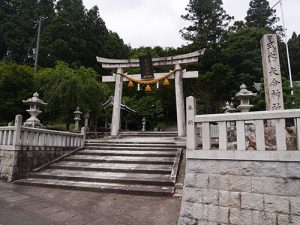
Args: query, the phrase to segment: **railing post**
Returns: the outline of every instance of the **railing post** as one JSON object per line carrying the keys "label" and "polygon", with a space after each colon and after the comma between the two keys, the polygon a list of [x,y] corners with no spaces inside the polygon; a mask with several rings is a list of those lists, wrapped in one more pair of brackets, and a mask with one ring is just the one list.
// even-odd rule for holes
{"label": "railing post", "polygon": [[83,137],[81,141],[83,141],[81,143],[81,147],[84,147],[85,141],[85,127],[82,127],[81,130],[81,135],[83,135]]}
{"label": "railing post", "polygon": [[22,115],[17,115],[15,118],[15,130],[13,138],[13,146],[20,146],[21,138],[21,133],[22,119]]}
{"label": "railing post", "polygon": [[197,147],[196,133],[195,124],[196,106],[195,98],[191,96],[188,96],[186,100],[186,111],[187,131],[187,136],[186,141],[187,139],[187,145],[186,143],[187,150],[195,150]]}

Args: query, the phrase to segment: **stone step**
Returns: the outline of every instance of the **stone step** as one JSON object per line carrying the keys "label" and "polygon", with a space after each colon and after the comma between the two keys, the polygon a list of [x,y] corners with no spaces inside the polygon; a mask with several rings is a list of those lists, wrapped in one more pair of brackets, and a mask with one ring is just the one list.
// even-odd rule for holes
{"label": "stone step", "polygon": [[136,173],[140,173],[161,174],[171,174],[173,168],[172,165],[158,165],[144,164],[146,165],[138,164],[121,164],[105,163],[101,163],[79,162],[75,162],[61,161],[63,162],[56,163],[50,166],[50,168],[55,169],[81,170],[92,171],[106,171],[117,172]]}
{"label": "stone step", "polygon": [[29,178],[50,179],[60,179],[65,180],[80,181],[110,183],[115,183],[138,184],[162,185],[167,185],[174,185],[169,174],[147,174],[133,173],[109,172],[87,171],[76,171],[72,170],[52,169],[48,169],[44,171],[37,173],[31,173]]}
{"label": "stone step", "polygon": [[108,156],[142,156],[147,157],[145,156],[156,157],[172,157],[176,155],[177,151],[175,148],[175,151],[165,151],[167,152],[159,151],[146,151],[140,150],[142,151],[131,151],[121,150],[123,151],[115,150],[85,150],[79,151],[75,154],[78,155],[89,155]]}
{"label": "stone step", "polygon": [[167,148],[163,147],[144,147],[128,146],[124,147],[126,146],[85,146],[85,149],[88,150],[117,150],[134,151],[140,151],[138,150],[147,151],[153,151],[157,150],[162,151],[175,151],[178,149],[175,147],[171,147]]}
{"label": "stone step", "polygon": [[164,158],[153,157],[131,156],[92,156],[78,155],[74,155],[64,159],[64,161],[71,161],[88,162],[92,162],[121,163],[127,163],[148,164],[158,164],[171,165],[174,163],[175,157],[162,157]]}
{"label": "stone step", "polygon": [[176,132],[120,132],[119,136],[120,135],[122,137],[177,137],[178,135],[178,133]]}
{"label": "stone step", "polygon": [[151,195],[159,196],[172,195],[174,191],[174,186],[160,186],[146,185],[130,184],[108,183],[92,182],[76,181],[72,181],[53,179],[49,180],[33,178],[29,178],[27,179],[19,180],[15,181],[15,183],[27,185],[47,187],[58,188],[89,191],[100,192],[115,192],[128,194]]}
{"label": "stone step", "polygon": [[89,139],[91,140],[86,140],[86,144],[95,144],[112,145],[129,146],[135,145],[138,146],[155,146],[159,147],[168,146],[176,146],[176,143],[170,142],[146,142],[139,139],[134,141],[125,141],[127,140],[121,141],[120,140],[112,141],[104,139]]}
{"label": "stone step", "polygon": [[[73,189],[91,191],[103,191],[136,194],[162,195],[173,194],[175,189],[175,184],[182,148],[173,143],[173,138],[149,138],[131,137],[127,139],[111,140],[88,140],[84,149],[76,152],[48,166],[46,170],[30,174],[28,179],[19,180],[15,182],[22,184]],[[151,144],[151,140],[158,141]]]}

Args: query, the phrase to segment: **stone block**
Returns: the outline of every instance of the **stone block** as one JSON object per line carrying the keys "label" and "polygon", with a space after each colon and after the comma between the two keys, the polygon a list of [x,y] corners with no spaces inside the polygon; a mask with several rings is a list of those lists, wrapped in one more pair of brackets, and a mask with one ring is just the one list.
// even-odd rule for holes
{"label": "stone block", "polygon": [[277,214],[277,219],[278,223],[276,224],[281,225],[294,225],[292,222],[292,217],[291,215],[283,214]]}
{"label": "stone block", "polygon": [[299,180],[300,176],[300,163],[298,162],[289,162],[291,163],[286,163],[287,177],[288,178],[298,178]]}
{"label": "stone block", "polygon": [[220,191],[219,192],[219,205],[225,207],[239,208],[240,206],[240,202],[241,194],[238,192]]}
{"label": "stone block", "polygon": [[294,215],[300,215],[300,198],[298,197],[290,197],[290,198],[291,214]]}
{"label": "stone block", "polygon": [[196,179],[196,174],[194,173],[188,173],[185,175],[185,179],[184,183],[185,181],[185,186],[190,187],[195,187]]}
{"label": "stone block", "polygon": [[265,206],[265,211],[269,212],[278,213],[288,214],[289,212],[289,197],[280,196],[272,195],[266,195],[264,196]]}
{"label": "stone block", "polygon": [[184,201],[191,202],[195,202],[202,203],[203,197],[203,190],[198,188],[186,187],[184,187],[183,200]]}
{"label": "stone block", "polygon": [[239,174],[243,176],[256,176],[254,175],[259,174],[259,169],[256,164],[255,162],[251,161],[240,161],[239,170]]}
{"label": "stone block", "polygon": [[292,223],[296,225],[300,225],[300,217],[298,216],[292,216]]}
{"label": "stone block", "polygon": [[276,214],[274,213],[263,212],[257,211],[253,211],[253,225],[275,225],[276,223]]}
{"label": "stone block", "polygon": [[253,176],[270,177],[281,177],[285,178],[287,174],[286,165],[286,163],[284,162],[255,162],[253,163],[256,169],[257,173],[258,174],[253,174]]}
{"label": "stone block", "polygon": [[221,223],[228,224],[229,212],[229,208],[225,207],[216,206],[212,205],[209,205],[208,213],[209,217],[208,221],[209,220],[211,222]]}
{"label": "stone block", "polygon": [[208,186],[208,174],[196,174],[195,177],[195,186],[199,188],[207,188]]}
{"label": "stone block", "polygon": [[289,196],[300,197],[300,180],[298,179],[287,179],[288,187],[288,192]]}
{"label": "stone block", "polygon": [[248,210],[243,210],[232,208],[230,208],[229,217],[229,224],[240,225],[252,225],[252,211]]}
{"label": "stone block", "polygon": [[241,162],[237,161],[219,161],[218,166],[214,169],[215,173],[222,175],[240,175],[240,166]]}
{"label": "stone block", "polygon": [[208,207],[210,206],[203,204],[199,203],[195,203],[193,208],[193,212],[194,218],[199,219],[197,220],[202,220],[207,221],[208,219],[209,214],[209,210]]}
{"label": "stone block", "polygon": [[287,179],[282,178],[262,177],[252,177],[252,192],[262,194],[277,195],[288,196],[289,194],[289,186],[287,180]]}
{"label": "stone block", "polygon": [[208,187],[215,190],[229,190],[229,183],[227,178],[226,175],[220,175],[214,174],[210,174],[209,176],[208,183]]}
{"label": "stone block", "polygon": [[218,196],[218,192],[217,190],[209,189],[203,189],[203,203],[206,204],[211,204],[218,205],[218,201],[219,197]]}
{"label": "stone block", "polygon": [[187,161],[187,172],[205,173],[207,174],[210,173],[216,173],[214,169],[218,167],[218,161],[214,160],[199,160],[191,159]]}
{"label": "stone block", "polygon": [[181,225],[192,225],[192,219],[191,218],[183,217],[179,217],[178,223],[176,224]]}
{"label": "stone block", "polygon": [[264,196],[262,194],[248,193],[241,193],[241,207],[242,209],[257,210],[259,211],[264,209]]}
{"label": "stone block", "polygon": [[181,205],[181,214],[180,212],[181,217],[184,217],[193,218],[193,213],[194,203],[190,202],[183,201]]}
{"label": "stone block", "polygon": [[300,225],[300,217],[298,216],[289,215],[283,214],[278,214],[278,224],[281,225]]}
{"label": "stone block", "polygon": [[249,176],[237,176],[229,175],[228,178],[229,185],[229,189],[230,191],[241,192],[251,192],[251,177]]}

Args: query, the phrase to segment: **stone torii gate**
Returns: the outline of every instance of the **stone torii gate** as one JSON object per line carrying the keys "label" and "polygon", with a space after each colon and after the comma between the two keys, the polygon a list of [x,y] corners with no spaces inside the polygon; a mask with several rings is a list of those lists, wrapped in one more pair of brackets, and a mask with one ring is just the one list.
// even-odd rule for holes
{"label": "stone torii gate", "polygon": [[[183,84],[182,79],[187,78],[198,78],[198,71],[183,71],[181,65],[193,64],[198,62],[198,58],[204,54],[205,48],[200,50],[186,54],[168,57],[153,58],[152,61],[154,67],[170,66],[174,66],[175,73],[171,75],[167,79],[175,79],[175,88],[176,102],[177,120],[178,136],[183,137],[186,135],[185,118],[184,95],[183,94]],[[115,88],[113,110],[112,120],[111,127],[111,136],[117,136],[119,132],[120,126],[120,120],[121,104],[123,84],[124,81],[129,81],[126,77],[122,76],[124,68],[140,68],[139,59],[111,59],[99,57],[96,57],[97,61],[102,64],[102,68],[113,69],[117,69],[117,73],[112,76],[102,76],[102,82],[115,82]],[[140,80],[141,78],[141,74],[127,75],[133,79]],[[154,78],[157,79],[165,75],[165,73],[154,73]]]}

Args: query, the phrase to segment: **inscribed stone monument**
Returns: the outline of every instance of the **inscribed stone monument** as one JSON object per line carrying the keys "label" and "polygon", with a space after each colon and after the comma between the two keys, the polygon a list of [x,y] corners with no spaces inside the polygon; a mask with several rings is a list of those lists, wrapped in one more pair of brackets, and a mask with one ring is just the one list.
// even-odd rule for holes
{"label": "inscribed stone monument", "polygon": [[266,110],[270,111],[273,110],[283,110],[284,108],[282,85],[279,56],[278,49],[277,36],[274,34],[265,34],[261,40],[261,45],[262,57],[264,77],[264,83],[266,103]]}

